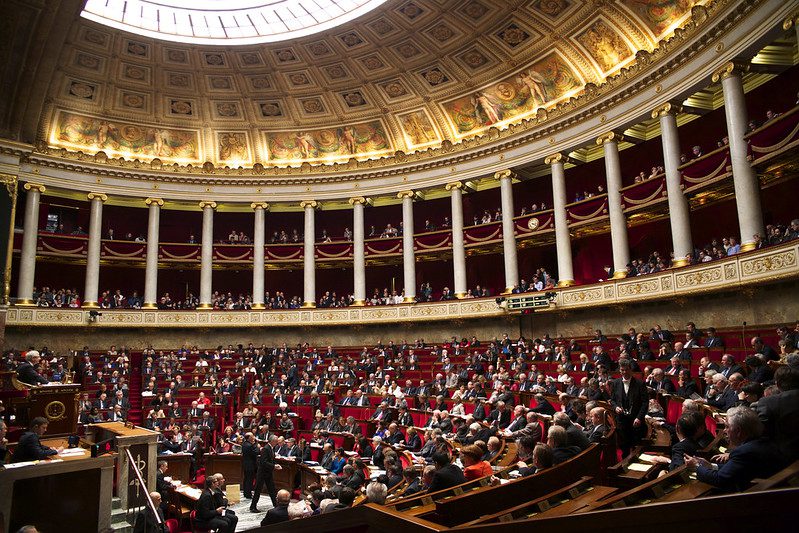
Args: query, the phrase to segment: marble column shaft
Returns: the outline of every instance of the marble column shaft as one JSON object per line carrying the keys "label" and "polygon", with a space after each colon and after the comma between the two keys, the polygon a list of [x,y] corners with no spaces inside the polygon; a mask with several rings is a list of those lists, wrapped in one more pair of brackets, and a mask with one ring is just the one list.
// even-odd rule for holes
{"label": "marble column shaft", "polygon": [[24,220],[24,228],[19,267],[19,273],[17,295],[19,302],[24,305],[33,305],[33,293],[35,274],[39,215],[41,194],[46,190],[45,185],[30,183],[25,183],[24,187],[27,192]]}
{"label": "marble column shaft", "polygon": [[158,297],[157,293],[158,275],[159,237],[160,221],[160,210],[164,203],[162,199],[158,198],[148,198],[144,201],[148,206],[148,226],[146,250],[146,265],[145,276],[144,299],[143,308],[157,308]]}
{"label": "marble column shaft", "polygon": [[509,293],[519,284],[517,250],[517,245],[515,235],[514,220],[513,220],[515,212],[514,208],[512,184],[513,174],[509,169],[495,173],[495,178],[500,179],[502,218],[503,250],[504,255],[503,259],[505,275],[505,294]]}

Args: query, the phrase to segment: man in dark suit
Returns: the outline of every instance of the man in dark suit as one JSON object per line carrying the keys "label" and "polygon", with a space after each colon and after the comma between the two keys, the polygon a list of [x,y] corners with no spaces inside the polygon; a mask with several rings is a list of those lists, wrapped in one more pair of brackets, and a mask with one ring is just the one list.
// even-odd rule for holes
{"label": "man in dark suit", "polygon": [[259,457],[255,491],[250,506],[250,511],[255,512],[259,512],[257,506],[264,484],[266,486],[274,507],[276,504],[276,495],[277,491],[275,485],[273,475],[274,470],[282,470],[281,466],[275,462],[275,456],[274,447],[278,439],[277,435],[271,434],[266,445],[262,449]]}
{"label": "man in dark suit", "polygon": [[683,414],[677,421],[675,425],[676,433],[679,441],[672,446],[671,460],[669,464],[669,470],[671,471],[685,464],[685,455],[694,456],[700,447],[693,438],[697,431],[694,417],[689,414]]}
{"label": "man in dark suit", "polygon": [[26,353],[25,361],[20,364],[17,370],[18,378],[20,382],[30,385],[38,385],[47,384],[48,380],[39,374],[35,366],[40,363],[41,357],[38,351],[34,350],[31,350]]}
{"label": "man in dark suit", "polygon": [[451,458],[447,452],[440,451],[434,453],[432,457],[436,469],[433,475],[432,481],[428,491],[431,493],[461,484],[467,481],[463,472],[459,467],[451,463]]}
{"label": "man in dark suit", "polygon": [[417,494],[421,489],[421,485],[419,475],[414,466],[404,468],[403,472],[403,476],[407,484],[405,489],[401,495],[405,497]]}
{"label": "man in dark suit", "polygon": [[799,369],[785,365],[779,367],[774,374],[775,382],[781,393],[761,398],[757,403],[757,412],[765,427],[765,434],[774,440],[783,455],[790,461],[799,459],[799,417]]}
{"label": "man in dark suit", "polygon": [[605,436],[607,432],[606,417],[606,412],[604,408],[600,407],[595,407],[587,414],[591,424],[591,427],[586,429],[584,432],[590,443],[599,443]]}
{"label": "man in dark suit", "polygon": [[729,384],[729,380],[721,374],[718,373],[713,375],[713,385],[708,392],[711,394],[706,401],[707,404],[723,412],[725,412],[737,403],[738,397],[736,392]]}
{"label": "man in dark suit", "polygon": [[590,444],[588,438],[579,427],[574,424],[565,412],[557,412],[553,417],[553,423],[565,429],[567,434],[567,444],[570,446],[574,446],[578,447],[580,451],[585,450]]}
{"label": "man in dark suit", "polygon": [[167,461],[158,461],[156,475],[156,490],[160,495],[162,501],[167,499],[168,497],[171,486],[170,482],[166,481],[165,476],[168,469],[168,465]]}
{"label": "man in dark suit", "polygon": [[646,433],[646,424],[645,417],[648,410],[648,395],[646,385],[638,379],[632,376],[630,361],[622,360],[619,365],[621,377],[612,382],[611,397],[611,403],[617,413],[617,429],[619,436],[619,444],[624,456],[628,455],[632,446]]}
{"label": "man in dark suit", "polygon": [[46,432],[48,425],[47,420],[43,417],[36,417],[31,421],[31,425],[28,432],[24,433],[20,439],[13,453],[11,462],[19,462],[41,460],[56,455],[61,452],[63,448],[54,449],[40,444],[40,437]]}
{"label": "man in dark suit", "polygon": [[365,477],[362,471],[349,464],[344,466],[343,470],[344,478],[341,483],[355,491],[359,491],[365,482]]}
{"label": "man in dark suit", "polygon": [[728,492],[741,491],[747,488],[752,480],[756,478],[765,479],[780,471],[787,463],[774,442],[767,437],[762,437],[763,427],[756,413],[747,407],[734,407],[727,412],[727,425],[725,432],[732,450],[726,462],[716,468],[707,460],[689,455],[685,457],[686,464],[691,468],[696,470],[697,479]]}
{"label": "man in dark suit", "polygon": [[711,327],[707,329],[707,336],[704,343],[705,347],[710,348],[725,348],[725,343],[721,337],[716,336],[716,332],[715,328]]}
{"label": "man in dark suit", "polygon": [[165,519],[162,509],[160,508],[162,500],[160,492],[151,492],[150,496],[157,513],[157,516],[148,505],[146,506],[136,514],[133,530],[134,533],[165,533],[168,531],[166,526]]}
{"label": "man in dark suit", "polygon": [[720,371],[723,376],[728,379],[735,373],[739,373],[743,374],[743,370],[741,366],[736,363],[734,356],[728,354],[722,355],[722,366]]}
{"label": "man in dark suit", "polygon": [[242,444],[242,460],[243,474],[242,491],[245,498],[252,499],[253,484],[257,471],[259,455],[259,449],[253,433],[249,432],[245,436],[245,440]]}
{"label": "man in dark suit", "polygon": [[506,406],[504,402],[498,401],[496,404],[495,409],[488,415],[487,421],[493,425],[501,429],[505,429],[510,425],[512,413]]}
{"label": "man in dark suit", "polygon": [[546,399],[544,395],[539,393],[535,395],[536,405],[531,410],[539,414],[549,415],[549,416],[553,415],[556,411],[553,405]]}
{"label": "man in dark suit", "polygon": [[288,507],[290,502],[290,495],[289,491],[283,489],[278,492],[276,497],[277,501],[277,505],[273,509],[268,510],[261,522],[261,527],[284,522],[289,521]]}
{"label": "man in dark suit", "polygon": [[235,523],[231,526],[231,520],[227,519],[225,505],[219,505],[215,493],[218,490],[223,478],[214,474],[206,478],[206,487],[202,492],[197,502],[195,509],[195,521],[196,525],[202,528],[218,530],[221,533],[234,533],[235,529]]}
{"label": "man in dark suit", "polygon": [[673,394],[676,392],[676,388],[671,380],[665,376],[665,371],[661,368],[655,368],[652,372],[652,388],[657,391],[669,394]]}

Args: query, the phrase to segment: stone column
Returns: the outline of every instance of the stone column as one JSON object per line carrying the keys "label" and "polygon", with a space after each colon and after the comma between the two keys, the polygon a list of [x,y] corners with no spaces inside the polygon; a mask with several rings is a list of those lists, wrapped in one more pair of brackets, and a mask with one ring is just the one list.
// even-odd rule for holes
{"label": "stone column", "polygon": [[627,276],[627,266],[630,261],[626,220],[621,202],[621,194],[622,180],[619,159],[618,143],[624,139],[614,132],[609,132],[596,139],[598,146],[603,144],[607,184],[608,207],[611,229],[611,234],[613,254],[613,279],[620,279]]}
{"label": "stone column", "polygon": [[210,201],[200,201],[199,206],[203,211],[202,225],[201,248],[200,298],[199,309],[209,309],[213,308],[212,295],[212,275],[213,253],[213,225],[214,211],[217,206],[216,202]]}
{"label": "stone column", "polygon": [[674,256],[672,264],[676,267],[684,266],[690,263],[690,258],[693,252],[693,248],[690,223],[690,211],[687,199],[682,191],[681,174],[678,168],[680,164],[680,147],[676,116],[677,109],[669,103],[665,103],[652,111],[651,118],[659,118],[661,129],[661,134],[668,199],[669,214]]}
{"label": "stone column", "polygon": [[744,137],[747,131],[748,119],[741,74],[745,67],[729,62],[715,72],[711,78],[714,83],[721,80],[729,143],[737,210],[741,240],[741,252],[755,249],[754,234],[765,237],[764,226],[760,196],[760,183],[748,159],[747,143]]}
{"label": "stone column", "polygon": [[304,223],[304,250],[303,254],[304,274],[304,297],[303,308],[312,308],[316,307],[315,298],[316,298],[315,279],[315,210],[319,204],[313,200],[309,200],[300,202],[300,206],[304,209],[305,216]]}
{"label": "stone column", "polygon": [[[24,185],[27,194],[24,221],[24,229],[19,267],[19,275],[17,295],[18,299],[17,304],[26,306],[35,305],[33,301],[33,291],[35,275],[39,211],[41,194],[47,190],[44,185],[29,182]],[[13,229],[13,220],[11,223]]]}
{"label": "stone column", "polygon": [[513,219],[515,214],[513,201],[512,180],[514,175],[511,170],[506,169],[495,173],[494,177],[500,181],[501,189],[502,224],[505,279],[505,290],[502,294],[510,294],[519,282],[517,254],[517,247],[515,235],[514,221]]}
{"label": "stone column", "polygon": [[454,277],[454,293],[457,298],[461,299],[465,297],[467,291],[466,270],[466,262],[464,240],[463,203],[462,198],[463,182],[451,182],[444,187],[451,193],[451,221]]}
{"label": "stone column", "polygon": [[558,287],[568,287],[574,285],[573,264],[569,230],[568,225],[566,207],[567,202],[565,181],[564,158],[559,152],[546,158],[545,163],[551,167],[553,196],[553,203],[558,271]]}
{"label": "stone column", "polygon": [[265,309],[265,214],[269,204],[261,202],[251,203],[251,208],[254,209],[253,258],[253,292],[252,309]]}
{"label": "stone column", "polygon": [[415,192],[408,190],[398,192],[397,197],[402,199],[403,227],[403,267],[404,303],[415,303],[416,291],[415,260],[414,241],[414,226],[413,203]]}
{"label": "stone column", "polygon": [[363,197],[354,197],[349,199],[349,203],[353,206],[353,264],[354,286],[353,297],[354,295],[354,306],[365,306],[366,296],[365,248],[365,239],[364,208],[367,200]]}
{"label": "stone column", "polygon": [[149,207],[147,242],[146,249],[146,265],[143,309],[153,309],[157,308],[158,296],[157,296],[159,241],[160,215],[160,208],[164,205],[164,201],[159,198],[148,198],[144,201]]}
{"label": "stone column", "polygon": [[88,308],[97,308],[98,304],[100,255],[101,250],[102,230],[102,210],[103,204],[107,199],[107,195],[102,193],[90,192],[87,196],[91,203],[88,246],[87,251],[87,258],[83,307]]}

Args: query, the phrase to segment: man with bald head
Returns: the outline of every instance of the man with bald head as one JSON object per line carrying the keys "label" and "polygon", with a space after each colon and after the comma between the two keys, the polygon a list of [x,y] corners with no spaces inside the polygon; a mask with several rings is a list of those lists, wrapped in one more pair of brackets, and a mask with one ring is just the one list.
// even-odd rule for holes
{"label": "man with bald head", "polygon": [[289,491],[283,489],[279,491],[278,490],[276,498],[277,504],[273,509],[268,510],[261,522],[261,527],[288,521],[289,519],[288,507],[290,502],[290,495]]}
{"label": "man with bald head", "polygon": [[149,506],[146,506],[136,514],[133,531],[135,533],[166,533],[168,530],[165,523],[165,518],[160,506],[161,504],[161,496],[159,492],[151,492],[150,497],[156,510],[157,514],[153,512]]}

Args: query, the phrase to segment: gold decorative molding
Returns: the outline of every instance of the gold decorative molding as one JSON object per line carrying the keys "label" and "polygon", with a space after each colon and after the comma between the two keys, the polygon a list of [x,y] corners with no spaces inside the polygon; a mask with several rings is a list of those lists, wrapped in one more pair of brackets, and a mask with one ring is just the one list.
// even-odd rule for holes
{"label": "gold decorative molding", "polygon": [[259,209],[268,210],[269,208],[269,204],[265,202],[254,202],[250,204],[251,209],[255,210]]}
{"label": "gold decorative molding", "polygon": [[145,204],[149,206],[153,204],[155,204],[159,206],[159,207],[163,207],[164,203],[164,200],[160,198],[156,198],[150,197],[145,199]]}
{"label": "gold decorative molding", "polygon": [[550,166],[554,164],[564,162],[564,158],[562,154],[560,153],[556,153],[546,157],[544,160],[545,164]]}
{"label": "gold decorative molding", "polygon": [[94,200],[99,200],[102,202],[104,202],[108,200],[108,196],[104,193],[96,192],[89,192],[87,195],[87,199],[91,201]]}
{"label": "gold decorative molding", "polygon": [[603,145],[609,143],[619,143],[623,141],[624,137],[616,132],[610,131],[599,136],[596,140],[596,145]]}
{"label": "gold decorative molding", "polygon": [[353,197],[349,198],[348,202],[349,204],[354,206],[356,204],[364,205],[367,203],[367,199],[365,197],[359,196],[357,197]]}
{"label": "gold decorative molding", "polygon": [[749,70],[749,65],[747,64],[732,61],[726,63],[714,71],[711,78],[712,82],[715,83],[733,76],[739,76]]}
{"label": "gold decorative molding", "polygon": [[319,203],[317,201],[313,200],[304,200],[299,203],[299,204],[302,209],[306,209],[310,208],[314,209],[318,207],[319,207]]}
{"label": "gold decorative molding", "polygon": [[450,191],[454,189],[459,189],[459,190],[464,188],[464,184],[460,181],[456,181],[454,182],[450,182],[445,185],[445,190]]}
{"label": "gold decorative molding", "polygon": [[396,196],[399,199],[410,198],[414,198],[415,196],[415,192],[411,190],[402,190],[404,191],[399,191]]}
{"label": "gold decorative molding", "polygon": [[657,107],[651,112],[651,116],[653,119],[657,119],[661,117],[671,115],[675,115],[680,112],[680,107],[673,104],[669,102],[667,102]]}
{"label": "gold decorative molding", "polygon": [[198,203],[198,206],[202,209],[208,208],[215,209],[217,208],[217,204],[215,201],[211,201],[203,200]]}
{"label": "gold decorative molding", "polygon": [[28,191],[32,190],[36,190],[40,193],[45,193],[46,189],[45,185],[37,183],[32,182],[28,182],[24,184],[23,188]]}

